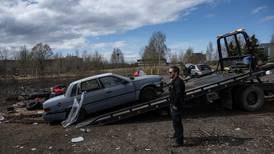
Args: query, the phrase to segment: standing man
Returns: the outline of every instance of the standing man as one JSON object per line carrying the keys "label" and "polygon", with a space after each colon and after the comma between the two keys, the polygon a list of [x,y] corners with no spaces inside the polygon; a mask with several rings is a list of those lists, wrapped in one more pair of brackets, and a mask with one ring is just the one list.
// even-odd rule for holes
{"label": "standing man", "polygon": [[182,106],[182,104],[184,100],[185,90],[185,86],[184,82],[180,76],[179,75],[180,70],[179,69],[177,66],[173,66],[169,68],[169,73],[171,81],[170,86],[169,84],[170,102],[170,108],[171,116],[173,123],[174,133],[173,138],[177,139],[176,140],[175,144],[172,146],[175,147],[183,146],[184,143],[183,126],[181,118]]}

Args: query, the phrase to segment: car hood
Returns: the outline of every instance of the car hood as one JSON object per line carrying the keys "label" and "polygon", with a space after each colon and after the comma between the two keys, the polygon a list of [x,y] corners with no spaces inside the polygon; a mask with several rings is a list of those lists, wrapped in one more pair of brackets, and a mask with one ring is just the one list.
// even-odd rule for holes
{"label": "car hood", "polygon": [[144,75],[146,76],[137,77],[132,80],[132,81],[135,85],[137,88],[138,89],[139,89],[148,84],[153,84],[160,83],[162,78],[163,77],[161,77],[158,75]]}
{"label": "car hood", "polygon": [[66,98],[65,95],[58,95],[60,96],[56,96],[47,100],[43,103],[43,108],[45,108],[54,105],[51,103],[55,103],[53,104],[60,102],[60,101],[65,99]]}

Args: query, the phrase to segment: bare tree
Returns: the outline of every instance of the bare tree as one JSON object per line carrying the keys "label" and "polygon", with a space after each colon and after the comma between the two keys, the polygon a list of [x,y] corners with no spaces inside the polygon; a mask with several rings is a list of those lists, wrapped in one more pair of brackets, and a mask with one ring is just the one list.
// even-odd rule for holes
{"label": "bare tree", "polygon": [[33,47],[31,52],[33,60],[35,60],[37,63],[39,71],[39,73],[43,73],[45,68],[45,62],[49,57],[53,55],[53,54],[52,50],[48,44],[39,43],[37,44]]}
{"label": "bare tree", "polygon": [[7,66],[8,52],[9,52],[7,48],[4,48],[0,49],[0,74],[4,76],[6,76],[7,72]]}
{"label": "bare tree", "polygon": [[97,70],[106,64],[108,62],[104,59],[103,55],[102,55],[97,51],[96,50],[93,54],[89,55],[89,62],[93,67],[93,68]]}
{"label": "bare tree", "polygon": [[166,35],[161,32],[154,32],[151,37],[149,41],[149,44],[146,46],[142,55],[143,60],[146,61],[160,62],[160,60],[165,59],[166,54],[168,50],[168,49],[165,43],[166,41]]}
{"label": "bare tree", "polygon": [[176,52],[175,52],[171,54],[170,59],[170,63],[172,64],[176,64],[180,61],[179,60],[178,56]]}
{"label": "bare tree", "polygon": [[28,74],[30,70],[29,66],[31,61],[31,55],[29,51],[26,47],[27,46],[24,46],[20,47],[20,48],[18,52],[17,57],[16,59],[18,60],[20,67],[19,66],[21,74],[23,73],[23,75],[27,75]]}
{"label": "bare tree", "polygon": [[7,48],[4,48],[0,49],[0,60],[7,60],[8,58],[8,54],[9,50]]}
{"label": "bare tree", "polygon": [[212,42],[208,42],[210,43],[208,44],[206,52],[207,60],[210,61],[212,60],[212,55],[214,51],[213,47]]}
{"label": "bare tree", "polygon": [[186,51],[184,55],[184,58],[183,59],[184,63],[190,63],[194,60],[192,60],[193,50],[190,46]]}
{"label": "bare tree", "polygon": [[118,48],[114,48],[110,59],[111,64],[124,64],[124,56],[122,51]]}

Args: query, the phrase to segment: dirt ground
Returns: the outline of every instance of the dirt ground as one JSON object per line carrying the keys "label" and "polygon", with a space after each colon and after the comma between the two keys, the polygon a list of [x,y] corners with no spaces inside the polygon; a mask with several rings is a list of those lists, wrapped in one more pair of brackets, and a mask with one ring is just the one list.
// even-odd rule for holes
{"label": "dirt ground", "polygon": [[[203,105],[188,107],[184,108],[183,115],[184,132],[186,143],[185,147],[175,148],[171,147],[172,141],[169,137],[172,133],[171,121],[168,115],[161,112],[153,112],[143,115],[125,120],[114,124],[103,126],[90,126],[84,127],[85,131],[79,129],[72,126],[66,129],[59,125],[52,125],[42,122],[26,124],[27,123],[6,123],[1,120],[0,127],[0,153],[93,153],[230,153],[274,153],[274,148],[273,146],[274,142],[274,100],[266,101],[262,110],[251,113],[235,109],[233,110],[227,110],[215,105]],[[0,100],[0,112],[4,111],[7,105],[14,103],[8,100],[7,102],[3,96]],[[71,139],[79,136],[83,137],[84,141],[72,144]]]}

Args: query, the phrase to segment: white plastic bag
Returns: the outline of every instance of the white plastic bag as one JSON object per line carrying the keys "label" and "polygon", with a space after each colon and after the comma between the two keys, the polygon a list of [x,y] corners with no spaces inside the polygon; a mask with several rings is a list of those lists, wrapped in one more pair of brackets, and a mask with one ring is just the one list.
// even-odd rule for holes
{"label": "white plastic bag", "polygon": [[74,97],[74,101],[72,107],[68,116],[66,120],[61,123],[64,128],[65,128],[77,121],[77,119],[79,115],[80,109],[81,109],[84,98],[84,91],[81,95],[81,98],[79,102],[78,102],[76,97]]}

